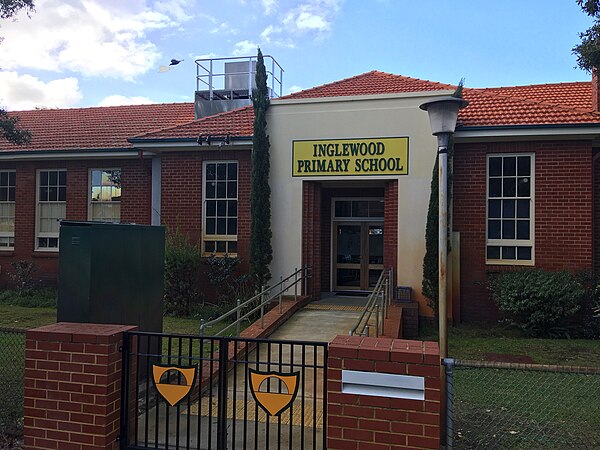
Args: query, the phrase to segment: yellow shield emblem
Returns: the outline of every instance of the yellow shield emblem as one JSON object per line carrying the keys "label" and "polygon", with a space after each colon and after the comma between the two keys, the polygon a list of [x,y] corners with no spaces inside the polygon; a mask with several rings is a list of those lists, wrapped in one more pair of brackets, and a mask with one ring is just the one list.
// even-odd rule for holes
{"label": "yellow shield emblem", "polygon": [[[158,392],[171,406],[175,406],[187,397],[191,392],[195,381],[197,366],[169,366],[154,364],[152,366],[153,377],[153,381]],[[181,384],[161,383],[161,379],[165,373],[170,371],[177,372],[182,375],[181,381],[186,384]]]}
{"label": "yellow shield emblem", "polygon": [[[299,376],[300,372],[288,373],[265,372],[249,369],[250,377],[250,390],[256,402],[271,416],[278,416],[286,409],[291,406],[297,394]],[[273,379],[277,380],[283,385],[287,388],[287,393],[259,391],[259,390],[264,381],[268,379]]]}

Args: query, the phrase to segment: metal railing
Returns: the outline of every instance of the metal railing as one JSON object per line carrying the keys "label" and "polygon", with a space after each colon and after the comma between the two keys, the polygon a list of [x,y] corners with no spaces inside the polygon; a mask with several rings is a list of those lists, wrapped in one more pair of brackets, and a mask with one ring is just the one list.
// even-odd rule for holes
{"label": "metal railing", "polygon": [[[254,78],[256,70],[255,65],[257,60],[257,56],[244,56],[240,57],[229,57],[198,59],[195,60],[196,66],[196,90],[199,91],[203,89],[209,91],[209,98],[211,101],[216,90],[237,90],[227,86],[227,81],[234,78],[238,80],[247,79],[247,85],[244,81],[244,88],[239,90],[247,90],[247,97],[251,98]],[[270,55],[264,55],[265,66],[270,86],[271,96],[278,97],[282,97],[283,74],[284,70],[274,58]],[[225,71],[225,64],[232,62],[247,63],[247,69],[239,71]]]}
{"label": "metal railing", "polygon": [[[327,416],[327,368],[328,344],[324,342],[313,342],[232,337],[205,337],[142,332],[126,332],[123,344],[123,366],[122,413],[120,448],[133,450],[154,449],[222,450],[263,449],[307,449],[320,450],[326,448]],[[276,398],[285,395],[289,403],[280,403],[278,412],[267,410],[268,402],[259,402],[257,393],[266,392]],[[163,396],[161,386],[174,386],[183,393],[178,403],[171,403]],[[192,370],[194,381],[190,384],[177,369]],[[296,390],[291,390],[282,377],[295,379]],[[252,372],[269,376],[262,381],[254,382]],[[158,377],[154,371],[157,366],[169,370]]]}
{"label": "metal railing", "polygon": [[600,368],[537,365],[445,359],[446,375],[446,415],[447,448],[526,449],[600,448]]}
{"label": "metal railing", "polygon": [[285,278],[281,277],[279,282],[272,286],[265,286],[262,291],[249,299],[243,302],[238,298],[236,306],[224,314],[213,320],[206,322],[202,319],[200,323],[200,335],[204,336],[207,329],[223,323],[230,320],[235,317],[234,321],[226,324],[222,329],[210,334],[214,336],[222,336],[229,331],[235,328],[235,335],[239,337],[241,330],[241,325],[243,321],[251,318],[257,314],[260,321],[260,327],[264,329],[264,316],[268,306],[275,300],[278,302],[279,313],[282,314],[282,308],[283,296],[293,289],[294,300],[296,301],[299,295],[304,295],[306,290],[306,285],[305,280],[309,279],[309,267],[306,266],[300,269],[295,269],[293,273]]}
{"label": "metal railing", "polygon": [[373,290],[369,296],[367,303],[354,327],[349,332],[350,335],[356,335],[369,336],[371,327],[375,328],[375,338],[384,334],[384,319],[387,318],[388,308],[391,303],[393,296],[393,268],[385,270],[383,270]]}

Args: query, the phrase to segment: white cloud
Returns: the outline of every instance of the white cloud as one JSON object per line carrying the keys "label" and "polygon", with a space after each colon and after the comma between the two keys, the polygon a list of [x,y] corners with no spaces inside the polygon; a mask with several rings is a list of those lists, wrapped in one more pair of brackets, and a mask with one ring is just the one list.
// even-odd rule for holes
{"label": "white cloud", "polygon": [[184,9],[187,0],[169,0],[168,7],[158,2],[150,7],[144,1],[120,2],[113,0],[38,0],[36,4],[36,13],[29,19],[25,16],[19,16],[19,21],[2,23],[2,34],[5,39],[0,48],[0,59],[3,69],[33,69],[57,72],[70,71],[89,76],[100,76],[122,79],[130,81],[154,67],[161,56],[158,47],[147,38],[147,33],[153,30],[179,27],[178,21],[189,18]]}
{"label": "white cloud", "polygon": [[209,31],[212,35],[218,33],[223,34],[236,35],[238,32],[238,30],[234,28],[230,24],[226,22],[223,22],[219,24],[219,25]]}
{"label": "white cloud", "polygon": [[261,2],[264,8],[265,14],[269,15],[270,14],[274,11],[277,5],[277,1],[275,0],[261,0]]}
{"label": "white cloud", "polygon": [[156,103],[156,102],[147,97],[139,96],[135,96],[129,97],[118,94],[114,94],[106,97],[98,103],[98,106],[110,106],[133,105],[148,104],[152,104]]}
{"label": "white cloud", "polygon": [[155,9],[159,12],[171,16],[180,22],[184,22],[192,19],[195,16],[189,12],[194,9],[194,1],[186,0],[161,0],[155,4]]}
{"label": "white cloud", "polygon": [[271,39],[271,35],[275,33],[279,33],[282,31],[280,27],[276,27],[272,25],[268,25],[263,31],[260,35],[261,38],[264,42],[269,43]]}
{"label": "white cloud", "polygon": [[297,85],[292,85],[294,86],[289,87],[287,91],[288,91],[288,94],[292,94],[300,91],[304,89],[303,88]]}
{"label": "white cloud", "polygon": [[344,0],[304,0],[303,2],[297,3],[292,7],[282,12],[278,17],[279,23],[283,26],[271,24],[267,26],[260,35],[265,43],[271,43],[276,46],[292,48],[295,47],[295,41],[300,37],[304,38],[321,39],[329,35],[332,31],[334,22]]}
{"label": "white cloud", "polygon": [[33,109],[37,107],[50,108],[60,108],[76,106],[83,96],[80,90],[77,78],[69,77],[45,82],[36,77],[29,75],[20,75],[16,72],[12,71],[0,71],[0,104],[10,110],[18,110]]}
{"label": "white cloud", "polygon": [[233,51],[233,56],[251,56],[256,55],[258,46],[258,44],[245,40],[235,44],[235,47]]}

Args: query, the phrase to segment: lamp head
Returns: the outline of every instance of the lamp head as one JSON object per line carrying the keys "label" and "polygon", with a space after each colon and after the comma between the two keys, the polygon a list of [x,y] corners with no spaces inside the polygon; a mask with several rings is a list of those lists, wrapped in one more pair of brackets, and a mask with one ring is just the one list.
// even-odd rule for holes
{"label": "lamp head", "polygon": [[428,112],[431,127],[433,135],[447,134],[449,135],[454,133],[456,125],[459,109],[460,109],[468,105],[467,101],[461,98],[450,96],[444,96],[435,98],[420,105],[420,109],[424,110]]}

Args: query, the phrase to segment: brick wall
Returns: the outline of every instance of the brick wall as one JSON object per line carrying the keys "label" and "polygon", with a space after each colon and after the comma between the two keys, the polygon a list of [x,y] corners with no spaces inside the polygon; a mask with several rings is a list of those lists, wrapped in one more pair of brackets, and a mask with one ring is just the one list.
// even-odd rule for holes
{"label": "brick wall", "polygon": [[[359,450],[430,449],[440,449],[440,358],[437,343],[354,336],[338,336],[330,343],[328,360],[327,449]],[[342,370],[385,373],[424,377],[425,389],[425,401],[354,394],[342,393]]]}
{"label": "brick wall", "polygon": [[66,216],[67,220],[88,220],[88,174],[90,168],[121,168],[123,185],[121,205],[121,221],[150,224],[151,198],[151,160],[138,158],[125,160],[92,160],[17,162],[1,162],[0,170],[16,170],[15,223],[15,251],[0,251],[0,284],[6,284],[8,280],[7,273],[11,271],[11,262],[19,260],[29,260],[34,262],[38,269],[34,276],[49,284],[56,284],[58,269],[58,252],[34,252],[35,244],[36,180],[37,169],[67,169],[67,195]]}
{"label": "brick wall", "polygon": [[121,354],[122,336],[124,331],[136,329],[129,326],[64,323],[59,323],[27,331],[26,337],[25,368],[24,430],[24,447],[30,450],[44,449],[63,450],[115,450],[119,448],[118,437],[120,428],[121,394]]}
{"label": "brick wall", "polygon": [[161,223],[171,229],[178,229],[189,236],[192,242],[199,242],[202,230],[203,163],[207,161],[238,161],[238,255],[241,260],[240,270],[248,271],[249,246],[251,222],[250,207],[251,173],[251,152],[247,150],[225,150],[217,151],[175,152],[162,155],[161,184]]}
{"label": "brick wall", "polygon": [[320,183],[309,181],[303,181],[303,207],[302,240],[302,265],[312,267],[311,277],[306,281],[307,285],[306,291],[306,295],[319,297],[321,291],[322,281],[321,282],[322,273],[320,269],[322,260],[321,253],[322,248],[321,213],[321,197],[322,191]]}
{"label": "brick wall", "polygon": [[594,154],[593,167],[593,268],[595,273],[600,272],[600,157],[600,153]]}
{"label": "brick wall", "polygon": [[393,180],[386,183],[385,188],[384,232],[384,257],[383,262],[385,268],[392,267],[394,276],[392,287],[397,285],[397,276],[398,272],[397,268],[398,254],[398,180]]}
{"label": "brick wall", "polygon": [[510,152],[535,153],[535,267],[551,270],[567,270],[592,269],[592,150],[590,142],[570,142],[536,142],[463,144],[456,145],[454,154],[453,219],[453,230],[461,233],[461,319],[466,321],[495,320],[499,314],[484,286],[488,273],[517,269],[522,266],[485,265],[486,225],[486,154]]}

